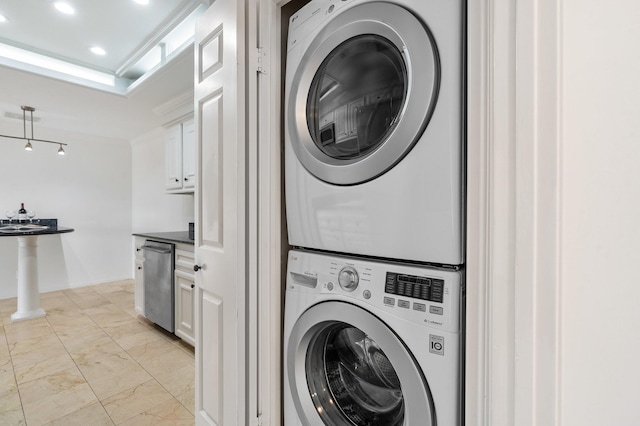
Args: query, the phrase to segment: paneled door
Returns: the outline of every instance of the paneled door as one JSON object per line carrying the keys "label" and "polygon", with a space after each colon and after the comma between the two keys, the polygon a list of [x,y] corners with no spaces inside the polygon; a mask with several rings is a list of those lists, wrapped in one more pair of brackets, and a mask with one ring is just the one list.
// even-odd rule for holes
{"label": "paneled door", "polygon": [[245,376],[245,322],[244,301],[246,290],[246,190],[245,74],[244,1],[216,0],[202,16],[197,24],[195,40],[195,115],[197,152],[196,173],[196,235],[195,239],[196,277],[195,329],[196,379],[195,405],[197,425],[235,426],[245,424],[246,401]]}

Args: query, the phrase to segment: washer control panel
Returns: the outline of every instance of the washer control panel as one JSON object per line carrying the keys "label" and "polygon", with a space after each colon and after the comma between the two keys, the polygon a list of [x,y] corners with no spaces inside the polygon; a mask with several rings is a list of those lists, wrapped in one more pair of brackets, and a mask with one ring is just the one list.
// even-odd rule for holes
{"label": "washer control panel", "polygon": [[385,293],[394,295],[407,297],[440,303],[443,303],[444,280],[440,279],[430,278],[422,276],[416,276],[391,272],[386,272]]}
{"label": "washer control panel", "polygon": [[315,303],[326,300],[349,300],[375,312],[384,312],[412,322],[449,331],[458,331],[460,326],[459,310],[464,289],[463,272],[397,262],[382,262],[374,260],[293,250],[289,254],[287,281],[287,291],[306,294],[308,303]]}

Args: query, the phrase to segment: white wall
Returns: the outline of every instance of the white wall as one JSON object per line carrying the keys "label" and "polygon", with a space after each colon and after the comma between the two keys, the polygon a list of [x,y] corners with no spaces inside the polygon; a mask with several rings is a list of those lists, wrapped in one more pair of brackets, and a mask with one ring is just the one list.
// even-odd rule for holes
{"label": "white wall", "polygon": [[[123,279],[132,277],[132,251],[130,243],[131,223],[131,162],[130,147],[127,141],[95,137],[39,128],[35,123],[35,137],[68,143],[67,156],[56,155],[57,145],[34,142],[32,152],[24,152],[22,141],[0,138],[0,212],[3,216],[7,209],[17,210],[23,201],[26,208],[35,210],[39,218],[57,218],[59,225],[74,228],[75,233],[41,236],[38,240],[38,269],[40,288],[43,292]],[[12,237],[0,237],[0,299],[16,296],[17,239]],[[22,135],[22,124],[6,123],[2,121],[0,134]]]}
{"label": "white wall", "polygon": [[151,132],[135,139],[131,143],[133,169],[132,174],[132,232],[148,232],[181,231],[188,229],[188,223],[194,221],[194,199],[192,194],[167,194],[164,187],[165,183],[165,128],[158,128]]}
{"label": "white wall", "polygon": [[562,15],[562,147],[561,206],[562,210],[561,245],[561,318],[560,425],[640,425],[640,368],[637,363],[640,352],[640,168],[640,56],[638,52],[640,4],[637,0],[610,1],[564,1]]}

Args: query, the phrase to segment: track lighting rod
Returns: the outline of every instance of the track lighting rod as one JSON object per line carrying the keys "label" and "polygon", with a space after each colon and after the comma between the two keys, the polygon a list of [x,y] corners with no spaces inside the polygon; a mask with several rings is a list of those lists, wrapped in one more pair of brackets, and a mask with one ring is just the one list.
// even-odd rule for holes
{"label": "track lighting rod", "polygon": [[30,141],[42,142],[49,143],[66,146],[69,144],[65,143],[49,140],[40,139],[23,137],[16,136],[4,135],[0,134],[0,137]]}
{"label": "track lighting rod", "polygon": [[[61,142],[49,140],[41,139],[34,138],[33,125],[33,113],[35,110],[35,108],[28,106],[20,106],[23,111],[23,124],[24,132],[22,137],[18,136],[4,135],[0,133],[0,137],[22,140],[26,140],[25,150],[30,151],[32,150],[31,141],[40,142],[55,144],[59,145],[58,155],[64,155],[64,151],[63,146],[67,146],[67,144]],[[27,121],[26,112],[30,112],[30,119],[31,137],[27,137]]]}

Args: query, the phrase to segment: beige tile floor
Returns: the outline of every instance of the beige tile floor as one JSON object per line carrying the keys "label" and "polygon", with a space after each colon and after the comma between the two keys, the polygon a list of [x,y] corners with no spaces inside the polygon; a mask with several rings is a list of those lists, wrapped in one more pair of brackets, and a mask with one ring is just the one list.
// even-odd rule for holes
{"label": "beige tile floor", "polygon": [[41,304],[47,313],[46,317],[13,323],[10,318],[16,307],[16,299],[0,300],[0,425],[160,425],[194,425],[194,350],[172,334],[167,333],[136,314],[134,308],[133,281],[127,280],[117,282],[41,294]]}

